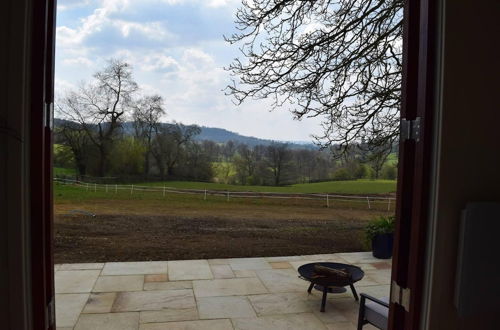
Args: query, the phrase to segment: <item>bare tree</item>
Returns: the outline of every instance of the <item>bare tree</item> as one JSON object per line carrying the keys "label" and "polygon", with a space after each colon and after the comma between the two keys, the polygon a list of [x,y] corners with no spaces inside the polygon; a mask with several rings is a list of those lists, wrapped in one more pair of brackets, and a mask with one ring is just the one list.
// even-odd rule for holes
{"label": "bare tree", "polygon": [[87,83],[82,83],[77,91],[68,91],[58,104],[58,108],[65,118],[71,120],[80,124],[87,134],[91,142],[95,145],[99,152],[99,164],[98,175],[103,176],[106,174],[110,149],[114,138],[121,126],[123,119],[132,108],[133,100],[133,94],[137,91],[138,87],[132,76],[132,70],[128,63],[118,60],[111,59],[104,69],[94,74],[94,81]]}
{"label": "bare tree", "polygon": [[398,138],[402,66],[401,60],[402,56],[403,0],[318,0],[314,1],[292,0],[245,0],[236,15],[236,27],[240,31],[226,38],[227,42],[240,44],[241,58],[236,58],[228,68],[232,72],[233,82],[227,89],[239,105],[249,98],[269,98],[273,100],[273,107],[289,106],[296,118],[319,117],[323,119],[323,134],[316,136],[317,143],[324,147],[336,145],[342,149],[365,138],[367,147],[376,147],[382,144],[392,143]]}
{"label": "bare tree", "polygon": [[291,157],[291,153],[286,144],[279,144],[275,143],[268,146],[267,149],[267,157],[269,164],[269,166],[272,172],[274,180],[274,185],[279,186],[282,182],[285,170]]}
{"label": "bare tree", "polygon": [[374,178],[379,180],[382,169],[386,163],[388,157],[392,151],[392,145],[389,144],[385,145],[381,145],[376,148],[370,152],[367,156],[367,160],[369,165],[370,165],[374,172]]}
{"label": "bare tree", "polygon": [[151,151],[156,161],[156,163],[159,169],[161,178],[164,179],[166,171],[169,176],[174,175],[175,168],[181,160],[184,150],[184,146],[193,139],[197,135],[201,133],[201,128],[195,125],[185,126],[181,124],[172,124],[170,125],[161,125],[155,136],[153,147]]}
{"label": "bare tree", "polygon": [[55,131],[56,136],[59,138],[61,143],[69,147],[73,155],[78,176],[85,176],[87,173],[87,169],[89,154],[89,148],[90,142],[87,134],[81,124],[69,121],[61,121]]}
{"label": "bare tree", "polygon": [[140,140],[144,145],[145,149],[144,170],[146,177],[149,173],[150,167],[151,150],[153,145],[153,139],[159,127],[161,117],[165,114],[165,110],[163,108],[163,100],[161,96],[157,95],[143,97],[135,102],[133,115],[134,121],[134,126],[136,138]]}

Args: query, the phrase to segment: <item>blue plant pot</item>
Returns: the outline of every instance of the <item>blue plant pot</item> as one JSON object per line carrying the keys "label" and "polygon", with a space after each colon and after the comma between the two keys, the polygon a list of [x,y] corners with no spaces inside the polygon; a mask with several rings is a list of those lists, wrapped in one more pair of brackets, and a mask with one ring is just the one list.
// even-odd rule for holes
{"label": "blue plant pot", "polygon": [[385,234],[379,234],[375,236],[372,240],[372,253],[375,258],[384,259],[388,259],[392,257],[393,246],[394,234],[392,233]]}

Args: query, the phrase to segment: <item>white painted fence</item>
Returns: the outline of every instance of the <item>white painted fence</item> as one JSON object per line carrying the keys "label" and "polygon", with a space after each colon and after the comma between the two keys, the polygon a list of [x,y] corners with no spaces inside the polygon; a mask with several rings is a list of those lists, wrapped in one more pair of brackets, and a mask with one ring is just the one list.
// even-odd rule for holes
{"label": "white painted fence", "polygon": [[118,193],[119,190],[128,190],[131,195],[135,192],[156,192],[165,197],[167,193],[178,194],[185,194],[202,195],[204,200],[207,200],[208,196],[223,196],[228,202],[232,198],[260,198],[281,199],[324,200],[326,207],[334,206],[336,202],[349,202],[362,203],[366,204],[369,210],[376,204],[387,204],[387,211],[391,211],[391,206],[395,207],[395,198],[391,197],[367,196],[330,194],[326,193],[292,193],[270,192],[235,191],[223,190],[193,189],[183,189],[165,186],[144,186],[136,185],[102,184],[83,182],[83,181],[54,178],[54,181],[60,184],[66,184],[81,187],[87,191],[91,191],[96,192],[100,190],[110,193]]}

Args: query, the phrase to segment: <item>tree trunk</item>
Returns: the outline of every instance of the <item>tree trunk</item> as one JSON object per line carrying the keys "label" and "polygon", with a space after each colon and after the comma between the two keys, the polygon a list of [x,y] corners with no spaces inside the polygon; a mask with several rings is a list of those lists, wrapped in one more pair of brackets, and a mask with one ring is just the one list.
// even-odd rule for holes
{"label": "tree trunk", "polygon": [[104,177],[106,172],[106,151],[104,147],[100,145],[99,150],[100,156],[99,163],[99,167],[98,174],[100,177]]}

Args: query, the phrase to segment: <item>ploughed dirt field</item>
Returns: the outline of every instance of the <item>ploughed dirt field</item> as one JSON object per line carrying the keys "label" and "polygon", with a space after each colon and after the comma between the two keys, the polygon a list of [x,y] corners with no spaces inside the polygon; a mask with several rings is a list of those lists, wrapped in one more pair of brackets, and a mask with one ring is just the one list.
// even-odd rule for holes
{"label": "ploughed dirt field", "polygon": [[106,214],[93,217],[86,215],[57,215],[55,221],[55,263],[66,263],[120,261],[189,259],[239,257],[276,256],[361,251],[365,249],[363,242],[363,231],[364,221],[341,220],[331,221],[320,220],[274,219],[228,219],[213,217],[186,217],[162,215],[119,215]]}
{"label": "ploughed dirt field", "polygon": [[102,191],[92,192],[69,186],[55,186],[55,263],[163,260],[299,255],[341,252],[362,251],[367,249],[364,239],[364,228],[368,221],[377,216],[392,213],[387,204],[372,202],[370,210],[365,201],[349,201],[332,200],[328,209],[323,201],[278,199],[228,199],[221,197],[211,197],[206,200],[199,196],[151,193],[129,192],[113,193]]}

